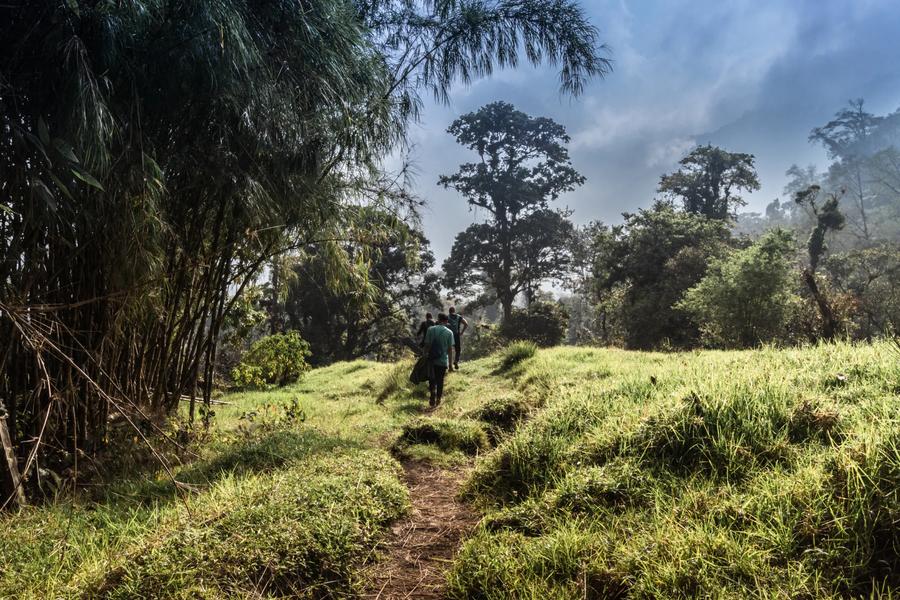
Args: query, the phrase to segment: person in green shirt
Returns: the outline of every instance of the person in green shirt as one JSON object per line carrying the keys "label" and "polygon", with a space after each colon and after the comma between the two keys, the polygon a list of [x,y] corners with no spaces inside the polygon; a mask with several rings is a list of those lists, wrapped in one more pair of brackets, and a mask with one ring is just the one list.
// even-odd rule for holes
{"label": "person in green shirt", "polygon": [[427,329],[424,341],[424,352],[430,361],[429,370],[429,378],[430,406],[437,406],[442,400],[445,376],[451,361],[450,357],[454,348],[454,336],[448,325],[448,315],[440,313],[437,324]]}
{"label": "person in green shirt", "polygon": [[455,307],[451,306],[449,309],[448,322],[448,326],[454,336],[454,341],[455,349],[453,365],[455,370],[459,371],[459,361],[461,350],[461,336],[468,327],[468,323],[464,317],[456,312]]}

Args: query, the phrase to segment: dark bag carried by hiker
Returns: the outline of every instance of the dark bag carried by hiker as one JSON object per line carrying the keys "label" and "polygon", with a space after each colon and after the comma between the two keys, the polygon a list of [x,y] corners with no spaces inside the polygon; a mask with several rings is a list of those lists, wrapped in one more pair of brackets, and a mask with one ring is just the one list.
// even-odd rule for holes
{"label": "dark bag carried by hiker", "polygon": [[422,356],[416,362],[410,374],[409,379],[412,384],[417,385],[428,380],[429,357]]}

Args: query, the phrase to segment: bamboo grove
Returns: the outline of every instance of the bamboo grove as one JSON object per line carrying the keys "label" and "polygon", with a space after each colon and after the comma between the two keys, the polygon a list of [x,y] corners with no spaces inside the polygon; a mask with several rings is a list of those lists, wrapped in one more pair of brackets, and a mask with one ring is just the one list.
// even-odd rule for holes
{"label": "bamboo grove", "polygon": [[102,450],[112,423],[129,423],[142,433],[182,402],[189,402],[190,419],[212,394],[219,331],[230,305],[270,258],[310,243],[335,253],[336,277],[355,266],[340,256],[340,214],[352,205],[384,203],[398,210],[409,198],[378,167],[386,155],[402,148],[407,125],[418,116],[421,92],[446,100],[452,82],[467,82],[520,60],[558,64],[562,92],[578,93],[586,80],[609,69],[593,28],[570,0],[15,0],[0,7],[0,402],[15,457],[12,463],[33,491],[42,468],[77,477],[79,458]]}

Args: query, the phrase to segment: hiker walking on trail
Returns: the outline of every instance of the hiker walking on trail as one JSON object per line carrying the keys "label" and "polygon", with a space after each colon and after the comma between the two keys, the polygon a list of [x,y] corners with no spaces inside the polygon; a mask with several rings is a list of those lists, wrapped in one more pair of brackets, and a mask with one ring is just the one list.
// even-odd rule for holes
{"label": "hiker walking on trail", "polygon": [[468,323],[464,317],[456,312],[455,307],[449,307],[448,323],[449,329],[453,333],[455,349],[453,367],[458,371],[459,369],[459,361],[461,349],[461,336],[468,327]]}
{"label": "hiker walking on trail", "polygon": [[424,355],[428,357],[430,363],[428,372],[430,400],[429,404],[433,407],[437,406],[442,400],[445,376],[451,363],[450,356],[453,352],[454,344],[454,336],[448,325],[449,320],[447,315],[440,313],[437,324],[428,328],[425,334],[424,345]]}
{"label": "hiker walking on trail", "polygon": [[425,336],[429,328],[430,328],[436,324],[433,318],[432,313],[428,312],[425,316],[425,321],[422,322],[416,334],[416,339],[419,340],[419,345],[424,347],[425,341]]}

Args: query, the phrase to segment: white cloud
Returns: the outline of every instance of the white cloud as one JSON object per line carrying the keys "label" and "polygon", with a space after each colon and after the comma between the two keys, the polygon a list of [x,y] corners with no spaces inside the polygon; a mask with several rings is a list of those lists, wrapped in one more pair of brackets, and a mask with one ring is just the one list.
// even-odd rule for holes
{"label": "white cloud", "polygon": [[676,163],[692,149],[697,143],[695,139],[691,137],[677,137],[671,139],[651,142],[648,146],[645,164],[649,168],[667,168]]}

